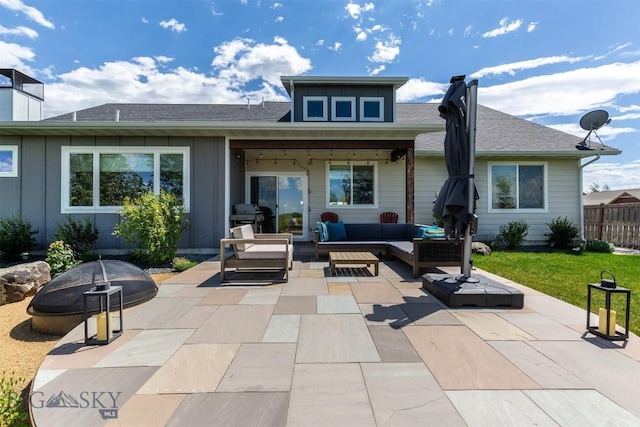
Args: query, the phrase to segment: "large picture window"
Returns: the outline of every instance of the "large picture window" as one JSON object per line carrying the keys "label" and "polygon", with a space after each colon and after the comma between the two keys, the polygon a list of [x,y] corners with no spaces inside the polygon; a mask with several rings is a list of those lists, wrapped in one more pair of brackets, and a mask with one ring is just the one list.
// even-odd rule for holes
{"label": "large picture window", "polygon": [[375,206],[377,202],[376,192],[377,188],[376,166],[371,164],[366,164],[357,162],[343,163],[334,163],[328,164],[328,206]]}
{"label": "large picture window", "polygon": [[118,212],[126,197],[134,198],[147,191],[152,191],[158,195],[162,189],[171,192],[183,203],[185,210],[189,211],[189,185],[188,176],[189,147],[62,147],[62,213],[99,212]]}
{"label": "large picture window", "polygon": [[547,206],[546,201],[547,190],[546,163],[489,163],[489,184],[490,210],[494,211],[501,210],[545,210]]}

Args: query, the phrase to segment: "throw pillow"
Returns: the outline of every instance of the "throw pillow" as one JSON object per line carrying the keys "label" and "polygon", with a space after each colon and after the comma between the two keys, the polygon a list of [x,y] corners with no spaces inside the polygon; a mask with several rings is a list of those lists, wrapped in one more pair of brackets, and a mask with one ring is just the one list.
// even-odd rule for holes
{"label": "throw pillow", "polygon": [[427,226],[422,226],[418,228],[416,235],[416,237],[423,238],[423,236],[425,232],[428,228]]}
{"label": "throw pillow", "polygon": [[335,223],[327,223],[328,234],[331,241],[336,241],[347,240],[347,236],[345,227],[343,222],[341,221]]}
{"label": "throw pillow", "polygon": [[319,240],[320,242],[324,242],[329,241],[329,235],[328,231],[327,226],[325,223],[321,222],[317,222],[317,226],[319,235]]}

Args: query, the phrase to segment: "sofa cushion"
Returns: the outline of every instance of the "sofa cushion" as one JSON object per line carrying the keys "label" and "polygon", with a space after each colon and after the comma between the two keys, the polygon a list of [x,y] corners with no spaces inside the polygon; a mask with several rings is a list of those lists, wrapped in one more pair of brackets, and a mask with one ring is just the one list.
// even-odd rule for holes
{"label": "sofa cushion", "polygon": [[340,241],[347,240],[347,235],[344,223],[340,221],[336,223],[331,223],[327,222],[326,224],[328,231],[330,241]]}
{"label": "sofa cushion", "polygon": [[325,242],[330,240],[329,234],[328,231],[327,223],[321,222],[317,222],[317,227],[319,235],[319,241],[321,242]]}
{"label": "sofa cushion", "polygon": [[413,253],[414,247],[413,242],[403,241],[391,241],[390,240],[389,245],[392,249],[393,250],[398,250],[410,255]]}
{"label": "sofa cushion", "polygon": [[377,241],[384,240],[382,236],[382,224],[378,223],[371,223],[369,224],[345,224],[345,227],[347,235],[347,240],[352,241],[371,241],[375,240]]}
{"label": "sofa cushion", "polygon": [[408,224],[400,223],[385,223],[381,224],[382,238],[384,240],[394,241],[401,240],[406,240],[406,231]]}
{"label": "sofa cushion", "polygon": [[[238,253],[238,259],[286,259],[286,253],[287,247],[283,244],[255,244],[243,251]],[[290,257],[293,252],[293,245],[289,244],[289,251]]]}
{"label": "sofa cushion", "polygon": [[[253,239],[255,238],[252,227],[249,223],[244,225],[232,228],[232,237],[236,239]],[[239,243],[235,245],[235,246],[238,251],[244,251],[254,245],[253,243]]]}

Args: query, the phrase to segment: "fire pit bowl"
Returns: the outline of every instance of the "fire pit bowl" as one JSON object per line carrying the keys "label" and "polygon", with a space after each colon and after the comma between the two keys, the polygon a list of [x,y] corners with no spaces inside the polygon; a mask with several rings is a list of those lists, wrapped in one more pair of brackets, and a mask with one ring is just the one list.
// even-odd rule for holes
{"label": "fire pit bowl", "polygon": [[[27,308],[27,313],[32,315],[32,327],[35,331],[52,334],[65,334],[83,321],[84,310],[83,299],[83,293],[94,288],[104,288],[111,285],[122,287],[123,307],[130,307],[143,303],[153,298],[157,293],[158,289],[153,279],[141,269],[134,265],[124,261],[116,260],[100,260],[82,264],[58,276],[41,288],[39,292],[35,295]],[[96,314],[99,310],[98,301],[91,301],[88,310],[89,314]],[[120,302],[120,298],[116,297],[111,300],[111,309],[118,309]]]}

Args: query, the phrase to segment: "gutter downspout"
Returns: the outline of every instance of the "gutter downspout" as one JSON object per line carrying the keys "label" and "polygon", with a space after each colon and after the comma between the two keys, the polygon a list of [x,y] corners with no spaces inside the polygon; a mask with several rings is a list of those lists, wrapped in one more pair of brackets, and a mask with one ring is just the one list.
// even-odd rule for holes
{"label": "gutter downspout", "polygon": [[294,115],[295,109],[294,111],[295,99],[295,92],[293,79],[290,79],[289,84],[290,82],[291,94],[291,113],[290,122],[294,122]]}
{"label": "gutter downspout", "polygon": [[[594,158],[583,164],[579,165],[580,172],[580,176],[579,183],[582,194],[583,182],[583,168],[597,161],[601,158],[601,154],[596,154]],[[580,236],[583,241],[585,237],[584,232],[584,197],[580,196],[580,231],[581,229]]]}

